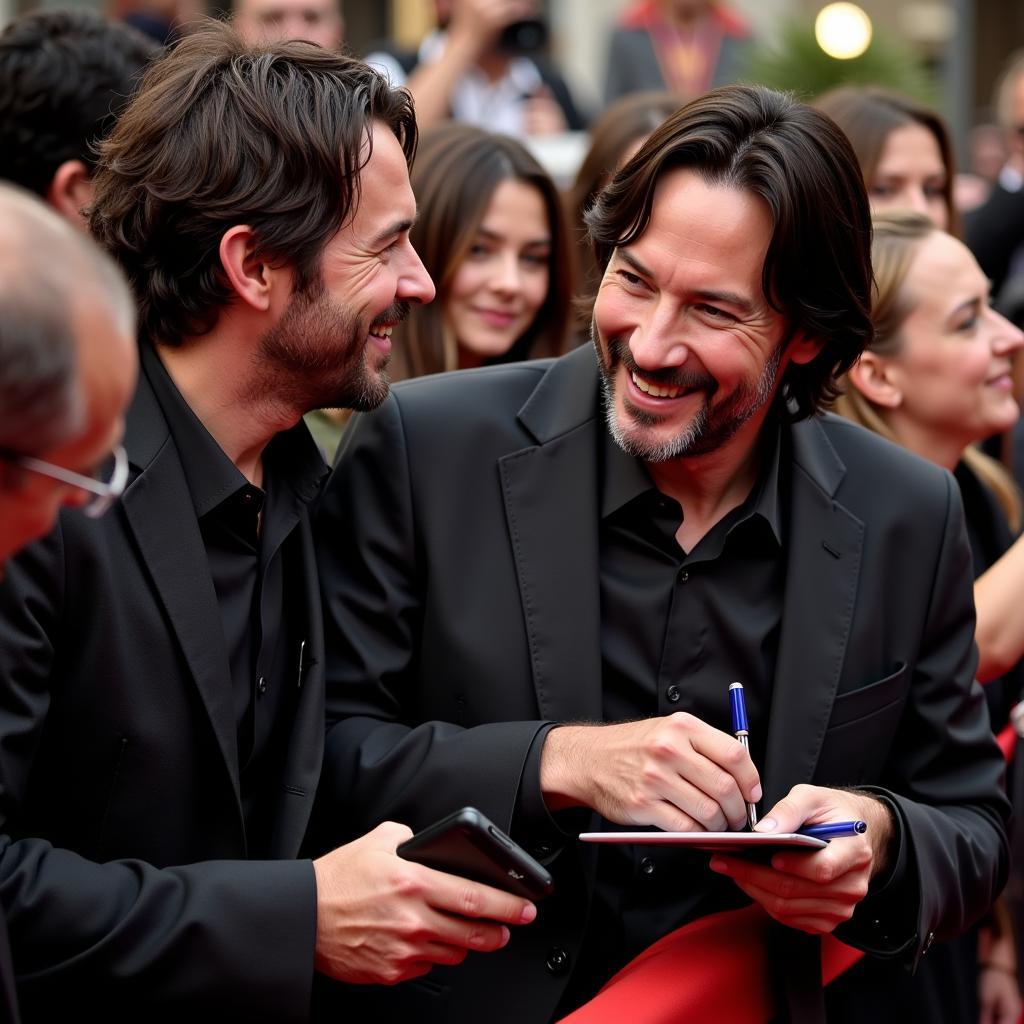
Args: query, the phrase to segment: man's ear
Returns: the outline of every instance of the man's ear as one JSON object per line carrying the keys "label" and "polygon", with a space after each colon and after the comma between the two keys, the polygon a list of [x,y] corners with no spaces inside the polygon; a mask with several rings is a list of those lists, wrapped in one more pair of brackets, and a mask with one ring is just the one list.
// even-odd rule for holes
{"label": "man's ear", "polygon": [[94,189],[87,167],[82,160],[75,159],[65,161],[59,165],[52,178],[46,194],[47,201],[63,217],[80,230],[88,230],[87,220],[83,212],[92,202]]}
{"label": "man's ear", "polygon": [[237,225],[232,227],[222,236],[219,248],[219,255],[226,276],[238,299],[256,311],[266,312],[271,308],[274,271],[262,255],[256,252],[254,232],[248,225]]}
{"label": "man's ear", "polygon": [[896,409],[902,404],[903,394],[899,384],[899,379],[890,360],[871,351],[865,351],[851,368],[848,373],[849,380],[865,398],[875,405],[890,409]]}
{"label": "man's ear", "polygon": [[790,341],[786,351],[790,362],[799,365],[805,365],[813,361],[821,351],[824,345],[823,341],[817,338],[811,337],[802,333],[798,333]]}

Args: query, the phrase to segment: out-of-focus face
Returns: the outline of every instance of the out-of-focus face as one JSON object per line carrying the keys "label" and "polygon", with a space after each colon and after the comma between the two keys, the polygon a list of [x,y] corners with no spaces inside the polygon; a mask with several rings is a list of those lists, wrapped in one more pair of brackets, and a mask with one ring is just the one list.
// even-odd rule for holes
{"label": "out-of-focus face", "polygon": [[382,402],[389,391],[385,368],[390,358],[392,327],[406,318],[411,302],[430,302],[434,296],[434,285],[409,240],[409,231],[415,219],[416,208],[402,146],[386,124],[374,124],[372,154],[361,171],[357,210],[323,248],[319,286],[304,294],[294,294],[277,323],[260,337],[257,352],[268,393],[285,393],[305,411],[316,408],[371,409]]}
{"label": "out-of-focus face", "polygon": [[915,122],[894,129],[887,137],[871,180],[867,183],[871,208],[875,212],[895,210],[909,210],[923,214],[941,229],[946,230],[949,226],[949,215],[944,192],[947,175],[938,144],[932,132],[922,125]]}
{"label": "out-of-focus face", "polygon": [[551,229],[542,195],[534,186],[508,178],[497,186],[467,254],[455,272],[444,300],[443,319],[459,345],[460,365],[467,366],[506,354],[533,323],[548,293],[550,282]]}
{"label": "out-of-focus face", "polygon": [[284,40],[307,40],[328,49],[337,49],[341,45],[344,35],[344,23],[336,0],[240,0],[235,9],[234,25],[245,40],[251,44]]}
{"label": "out-of-focus face", "polygon": [[666,172],[657,183],[649,225],[636,241],[614,251],[600,286],[594,309],[594,332],[605,389],[609,428],[618,443],[631,455],[654,462],[708,455],[720,451],[736,437],[754,438],[759,430],[788,362],[812,360],[821,346],[801,339],[787,345],[784,317],[769,305],[762,287],[763,266],[774,228],[768,205],[752,193],[706,183],[696,172],[684,168]]}
{"label": "out-of-focus face", "polygon": [[1024,161],[1024,73],[1018,75],[1010,90],[1007,114],[1009,115],[1008,138],[1010,148],[1018,163]]}
{"label": "out-of-focus face", "polygon": [[[46,451],[32,454],[41,460],[86,476],[92,476],[106,461],[124,434],[124,411],[134,390],[137,371],[136,343],[126,324],[111,311],[106,302],[86,300],[75,314],[76,348],[76,387],[80,390],[86,414],[78,430],[64,442]],[[26,544],[51,531],[61,507],[86,505],[93,498],[90,493],[29,470],[5,463],[1,468],[3,484],[0,488],[0,572],[4,560]]]}
{"label": "out-of-focus face", "polygon": [[900,329],[901,346],[896,356],[889,358],[891,381],[902,397],[892,416],[898,432],[912,432],[918,443],[910,445],[918,450],[948,448],[951,441],[963,447],[1011,427],[1020,414],[1013,392],[1011,359],[1024,342],[1024,334],[988,306],[989,284],[969,250],[959,241],[941,232],[934,232],[919,244],[904,285],[904,295],[914,306]]}

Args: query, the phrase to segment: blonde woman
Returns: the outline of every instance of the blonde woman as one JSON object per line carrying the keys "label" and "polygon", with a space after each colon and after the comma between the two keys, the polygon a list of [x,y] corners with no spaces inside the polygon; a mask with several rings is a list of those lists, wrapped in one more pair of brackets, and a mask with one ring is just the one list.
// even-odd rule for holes
{"label": "blonde woman", "polygon": [[[876,338],[849,372],[836,411],[953,472],[960,487],[974,563],[979,669],[996,732],[1006,724],[1011,706],[1020,698],[1022,668],[1016,664],[1024,654],[1024,540],[1012,541],[1020,525],[1020,501],[1011,478],[1000,464],[972,447],[977,441],[1010,428],[1021,414],[1013,393],[1011,359],[1024,343],[1024,335],[989,306],[989,283],[967,248],[920,213],[879,214],[874,220],[873,261],[875,280],[872,314]],[[1000,904],[982,929],[934,949],[914,979],[896,980],[893,999],[904,999],[908,1018],[988,1024],[1019,1019],[1021,1006],[1016,976],[1016,955],[1005,912]]]}

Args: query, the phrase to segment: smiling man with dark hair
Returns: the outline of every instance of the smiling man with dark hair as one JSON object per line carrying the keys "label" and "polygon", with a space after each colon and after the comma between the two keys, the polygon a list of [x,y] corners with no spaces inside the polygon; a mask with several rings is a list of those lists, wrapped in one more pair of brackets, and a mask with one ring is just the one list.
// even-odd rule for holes
{"label": "smiling man with dark hair", "polygon": [[[771,953],[783,968],[789,1010],[805,1021],[825,1020],[816,935],[833,931],[861,949],[913,965],[932,939],[966,928],[992,902],[1008,870],[1001,760],[974,672],[972,580],[958,492],[950,475],[822,411],[835,392],[834,375],[851,366],[870,337],[870,220],[862,178],[849,142],[826,116],[765,88],[733,87],[710,93],[674,113],[615,176],[587,217],[603,276],[593,308],[593,345],[558,359],[402,382],[380,409],[351,423],[317,517],[318,547],[327,623],[329,736],[320,803],[336,828],[363,828],[388,815],[422,826],[449,808],[471,803],[549,864],[557,886],[536,927],[518,932],[507,950],[398,993],[375,992],[364,1013],[452,1023],[484,1020],[499,993],[503,1020],[547,1021],[582,1003],[636,954],[683,924],[753,899],[777,922]],[[700,831],[744,828],[748,803],[761,804],[760,830],[788,832],[808,823],[863,819],[868,832],[768,864],[645,844],[586,848],[575,835],[592,827]],[[872,956],[851,990],[829,1000],[828,1021],[853,1019],[877,961]],[[746,686],[750,752],[731,735],[729,686]]]}
{"label": "smiling man with dark hair", "polygon": [[320,404],[372,408],[386,396],[391,327],[434,289],[408,239],[416,208],[407,173],[417,134],[409,101],[361,62],[300,42],[248,48],[227,26],[211,23],[191,34],[159,62],[105,144],[96,173],[90,226],[131,282],[139,307],[141,374],[124,435],[129,477],[120,506],[101,520],[62,515],[55,531],[11,561],[0,599],[1,806],[7,835],[0,843],[0,882],[26,1021],[64,1020],[95,1004],[106,1021],[213,1019],[284,1022],[307,1020],[315,969],[346,982],[396,982],[505,944],[509,925],[532,920],[533,908],[520,898],[400,860],[394,851],[410,830],[392,822],[313,861],[298,858],[320,772],[324,722],[322,625],[308,508],[327,470],[300,416]]}

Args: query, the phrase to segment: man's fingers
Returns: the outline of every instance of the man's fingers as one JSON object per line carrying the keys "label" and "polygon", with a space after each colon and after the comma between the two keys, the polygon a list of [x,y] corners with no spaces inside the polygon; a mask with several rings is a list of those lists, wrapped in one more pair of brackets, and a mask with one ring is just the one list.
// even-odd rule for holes
{"label": "man's fingers", "polygon": [[530,901],[492,887],[428,868],[422,867],[426,875],[428,898],[432,906],[446,913],[466,918],[484,919],[515,925],[529,924],[536,918],[536,907]]}
{"label": "man's fingers", "polygon": [[[842,860],[828,857],[829,850],[806,855],[806,860],[817,862],[812,865],[801,865],[804,870],[802,874],[777,869],[775,857],[771,865],[763,865],[737,857],[714,856],[710,865],[713,870],[733,878],[741,885],[751,884],[785,898],[844,898],[859,901],[866,894],[868,882],[867,873],[862,870],[849,870]],[[790,862],[799,858],[788,856]]]}
{"label": "man's fingers", "polygon": [[753,884],[736,881],[744,892],[764,908],[769,915],[787,926],[818,933],[828,933],[852,917],[857,904],[848,900],[813,898],[787,898]]}
{"label": "man's fingers", "polygon": [[709,727],[696,732],[691,740],[694,751],[701,755],[720,772],[730,777],[739,795],[740,801],[758,802],[762,795],[759,775],[748,753],[736,739],[718,730]]}
{"label": "man's fingers", "polygon": [[466,951],[491,952],[504,947],[511,936],[508,927],[486,921],[466,918],[435,910],[428,910],[419,924],[418,935],[409,939],[421,949],[446,947]]}

